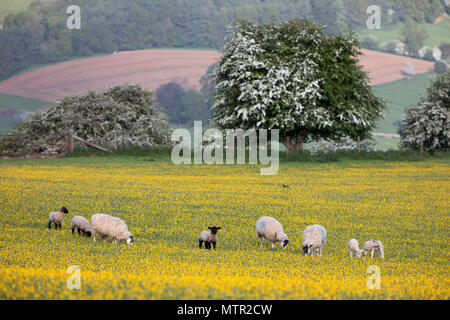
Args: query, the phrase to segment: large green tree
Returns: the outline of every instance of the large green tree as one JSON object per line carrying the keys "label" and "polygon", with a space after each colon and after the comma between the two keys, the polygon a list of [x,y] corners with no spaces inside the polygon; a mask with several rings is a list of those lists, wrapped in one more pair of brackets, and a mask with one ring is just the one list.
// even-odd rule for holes
{"label": "large green tree", "polygon": [[277,24],[266,24],[258,25],[244,20],[240,20],[232,25],[223,53],[215,69],[215,89],[214,120],[216,125],[223,129],[233,128],[250,129],[279,129],[288,150],[300,150],[306,140],[323,138],[336,140],[348,136],[354,139],[368,137],[370,132],[385,106],[384,101],[375,96],[365,73],[357,63],[359,54],[359,43],[353,35],[332,36],[325,34],[321,25],[308,20],[294,20]]}

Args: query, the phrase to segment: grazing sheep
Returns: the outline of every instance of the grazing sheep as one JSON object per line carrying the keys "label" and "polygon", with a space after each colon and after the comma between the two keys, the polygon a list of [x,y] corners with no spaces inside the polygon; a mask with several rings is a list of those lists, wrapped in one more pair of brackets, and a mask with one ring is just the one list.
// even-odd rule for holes
{"label": "grazing sheep", "polygon": [[54,223],[55,225],[55,229],[57,229],[59,227],[61,230],[61,225],[63,216],[64,214],[69,212],[66,207],[61,207],[59,211],[50,213],[48,223],[48,228],[51,229],[51,224]]}
{"label": "grazing sheep", "polygon": [[351,239],[348,243],[349,252],[350,254],[350,258],[352,258],[352,256],[354,253],[356,257],[361,257],[362,252],[359,248],[359,244],[357,240],[355,239]]}
{"label": "grazing sheep", "polygon": [[217,239],[216,235],[218,230],[222,228],[221,227],[217,227],[213,226],[214,227],[207,227],[212,231],[203,231],[200,233],[199,240],[199,248],[203,247],[202,246],[202,243],[205,242],[205,249],[211,249],[211,243],[213,244],[214,250],[216,249],[216,245]]}
{"label": "grazing sheep", "polygon": [[263,238],[267,239],[271,244],[272,248],[276,247],[275,246],[276,242],[280,242],[281,247],[285,249],[289,242],[287,235],[285,234],[282,226],[280,222],[274,218],[267,216],[263,216],[257,220],[256,225],[256,233],[258,238],[260,238],[261,247],[263,247]]}
{"label": "grazing sheep", "polygon": [[74,234],[74,230],[77,229],[78,234],[81,235],[81,233],[85,236],[90,237],[91,235],[91,225],[87,219],[81,216],[74,216],[71,221],[71,225],[72,235]]}
{"label": "grazing sheep", "polygon": [[377,252],[383,260],[384,258],[384,247],[381,241],[375,240],[370,240],[364,243],[364,253],[366,257],[367,255],[367,251],[371,251],[371,258],[373,258],[374,251],[375,252]]}
{"label": "grazing sheep", "polygon": [[95,242],[97,233],[101,239],[104,240],[108,237],[114,238],[113,242],[116,243],[119,241],[125,241],[129,244],[133,244],[133,237],[124,221],[116,217],[101,213],[96,213],[91,218],[91,230],[94,242]]}
{"label": "grazing sheep", "polygon": [[326,243],[326,231],[324,227],[317,224],[306,227],[303,233],[303,250],[306,255],[309,254],[314,255],[315,252],[317,256],[317,251],[320,251],[320,256],[322,256],[322,247],[324,247]]}

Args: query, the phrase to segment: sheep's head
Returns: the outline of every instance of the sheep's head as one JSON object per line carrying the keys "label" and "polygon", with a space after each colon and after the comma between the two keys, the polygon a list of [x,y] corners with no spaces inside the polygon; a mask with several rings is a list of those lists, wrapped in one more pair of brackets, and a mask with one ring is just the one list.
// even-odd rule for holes
{"label": "sheep's head", "polygon": [[309,254],[310,252],[310,250],[313,245],[305,243],[303,243],[303,248],[304,254]]}
{"label": "sheep's head", "polygon": [[61,206],[60,212],[64,213],[68,213],[69,212],[67,208],[63,206],[62,208]]}
{"label": "sheep's head", "polygon": [[129,243],[130,245],[133,244],[134,240],[133,241],[133,236],[130,235],[127,239],[126,241],[128,245]]}
{"label": "sheep's head", "polygon": [[91,237],[92,234],[91,231],[87,231],[86,233],[85,231],[85,235],[88,237]]}
{"label": "sheep's head", "polygon": [[221,230],[221,227],[217,227],[213,226],[214,227],[208,227],[208,229],[210,229],[212,234],[217,234],[217,232],[220,228]]}
{"label": "sheep's head", "polygon": [[355,257],[359,257],[358,258],[362,256],[362,251],[361,250],[357,250],[355,254],[357,256]]}
{"label": "sheep's head", "polygon": [[282,247],[283,248],[285,249],[289,243],[289,241],[286,237],[285,239],[283,239],[281,243]]}

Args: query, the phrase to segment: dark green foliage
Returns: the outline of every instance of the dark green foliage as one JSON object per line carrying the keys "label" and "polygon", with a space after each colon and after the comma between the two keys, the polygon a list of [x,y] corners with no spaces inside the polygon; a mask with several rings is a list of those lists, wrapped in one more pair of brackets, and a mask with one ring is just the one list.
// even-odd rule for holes
{"label": "dark green foliage", "polygon": [[441,49],[442,54],[441,58],[444,60],[450,61],[450,43],[444,42],[439,46],[440,51]]}
{"label": "dark green foliage", "polygon": [[434,65],[434,69],[436,73],[441,74],[443,74],[447,72],[448,68],[447,63],[443,61],[436,61]]}
{"label": "dark green foliage", "polygon": [[418,56],[418,50],[423,47],[426,39],[428,37],[426,31],[420,28],[418,24],[411,19],[408,19],[403,28],[401,32],[404,37],[404,42],[408,49],[410,55],[414,56]]}
{"label": "dark green foliage", "polygon": [[202,121],[206,124],[208,124],[212,114],[210,110],[210,106],[207,102],[207,97],[201,93],[194,90],[189,90],[185,91],[179,84],[171,82],[160,86],[156,91],[156,100],[158,104],[166,109],[169,115],[169,121],[174,124],[181,125],[193,125],[193,121]]}
{"label": "dark green foliage", "polygon": [[364,38],[362,42],[362,47],[371,50],[377,50],[379,49],[379,45],[378,42],[376,38],[372,36],[368,36]]}

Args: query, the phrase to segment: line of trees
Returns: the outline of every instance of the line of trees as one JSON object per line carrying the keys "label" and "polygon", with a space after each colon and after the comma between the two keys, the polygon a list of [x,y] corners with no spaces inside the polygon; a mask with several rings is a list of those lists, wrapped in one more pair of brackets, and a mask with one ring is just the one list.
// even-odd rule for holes
{"label": "line of trees", "polygon": [[211,1],[197,0],[106,0],[102,1],[82,0],[76,1],[81,9],[81,30],[67,30],[66,25],[66,9],[74,1],[66,0],[48,2],[33,2],[26,11],[5,17],[0,34],[0,80],[32,65],[62,61],[71,58],[111,52],[119,50],[129,50],[156,47],[199,47],[220,49],[223,45],[227,26],[238,18],[245,18],[258,23],[267,23],[274,20],[285,21],[297,18],[310,18],[329,27],[324,31],[336,34],[347,29],[364,26],[367,18],[366,9],[370,4],[379,4],[385,13],[392,8],[394,13],[390,15],[382,14],[384,25],[411,18],[418,22],[429,22],[445,11],[444,0],[268,0],[215,0]]}

